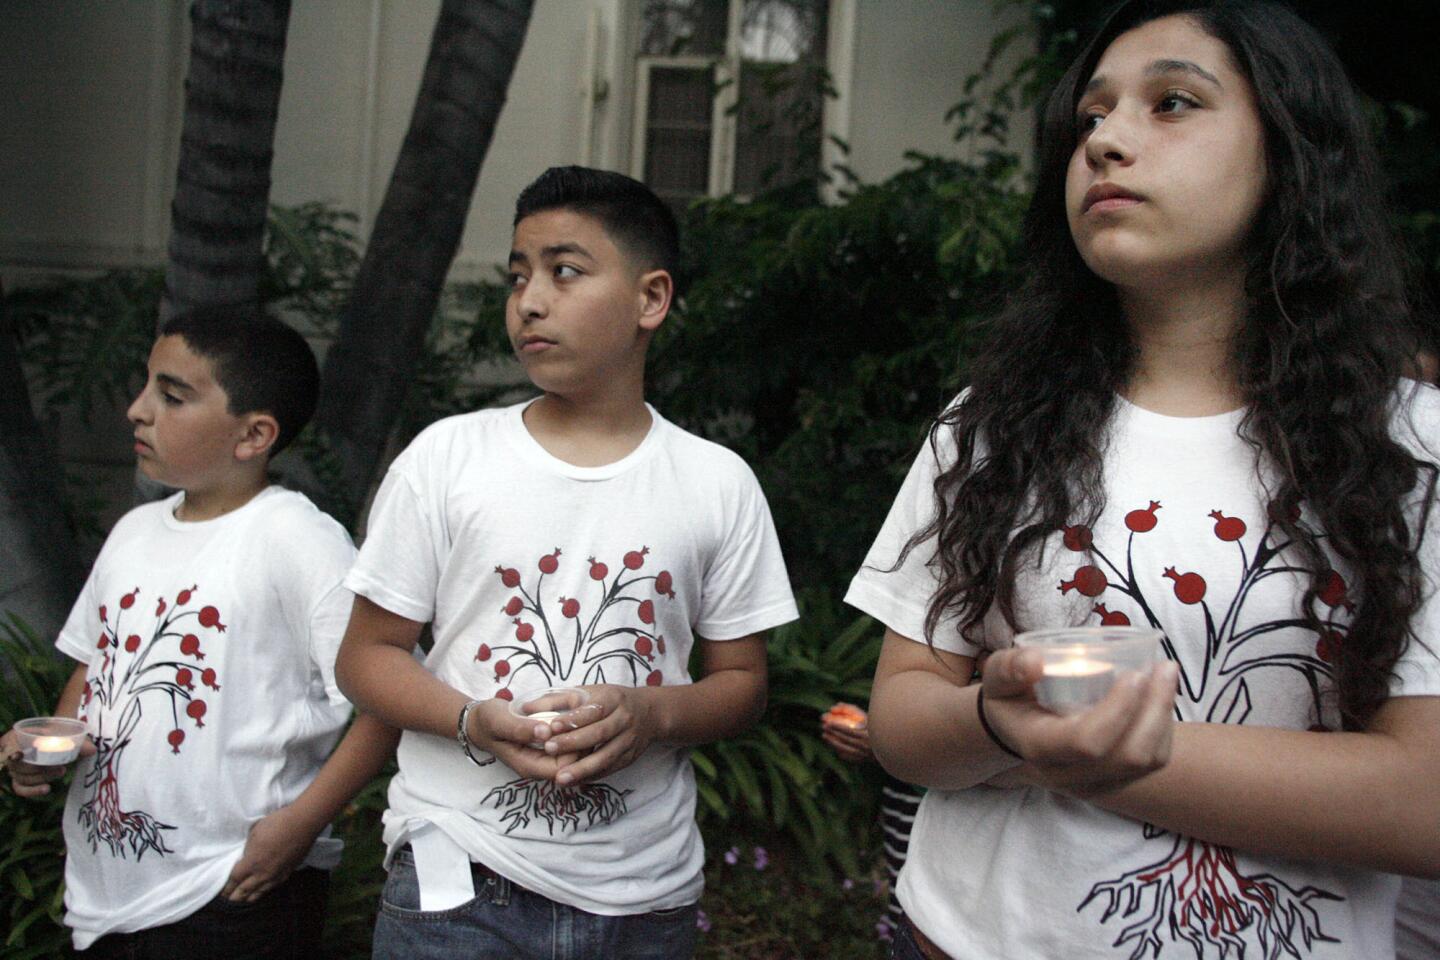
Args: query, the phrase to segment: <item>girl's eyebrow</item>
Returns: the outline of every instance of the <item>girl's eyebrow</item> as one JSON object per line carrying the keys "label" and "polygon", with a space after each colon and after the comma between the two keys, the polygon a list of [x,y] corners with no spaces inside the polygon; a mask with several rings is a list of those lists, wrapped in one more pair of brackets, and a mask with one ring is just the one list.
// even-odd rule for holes
{"label": "girl's eyebrow", "polygon": [[1153,61],[1147,67],[1145,73],[1147,77],[1154,77],[1177,73],[1187,74],[1209,82],[1218,88],[1223,89],[1222,85],[1216,76],[1192,61],[1167,59]]}
{"label": "girl's eyebrow", "polygon": [[[1220,89],[1224,89],[1217,77],[1192,61],[1172,59],[1154,60],[1146,66],[1144,73],[1147,78],[1154,78],[1178,73],[1195,77],[1208,82]],[[1109,85],[1109,79],[1102,75],[1094,75],[1085,87],[1081,94],[1088,94],[1096,90]]]}

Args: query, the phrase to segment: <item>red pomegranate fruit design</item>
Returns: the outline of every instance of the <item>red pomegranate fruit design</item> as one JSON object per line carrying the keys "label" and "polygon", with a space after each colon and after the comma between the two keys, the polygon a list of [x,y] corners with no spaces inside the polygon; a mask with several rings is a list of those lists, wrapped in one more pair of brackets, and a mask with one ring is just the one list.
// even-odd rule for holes
{"label": "red pomegranate fruit design", "polygon": [[1065,527],[1063,531],[1062,542],[1067,549],[1077,552],[1089,549],[1093,542],[1093,534],[1088,526],[1081,524]]}
{"label": "red pomegranate fruit design", "polygon": [[517,569],[513,568],[508,568],[498,565],[495,568],[495,572],[500,575],[502,582],[505,587],[512,589],[519,586],[521,579],[520,575]]}
{"label": "red pomegranate fruit design", "polygon": [[556,547],[552,553],[541,557],[538,563],[540,571],[544,574],[554,574],[558,568],[558,558],[562,552],[560,548]]}
{"label": "red pomegranate fruit design", "polygon": [[1119,611],[1111,611],[1107,609],[1106,605],[1102,603],[1095,606],[1093,610],[1101,616],[1101,626],[1131,626],[1131,619],[1123,612]]}
{"label": "red pomegranate fruit design", "polygon": [[1099,567],[1092,565],[1085,565],[1076,570],[1073,579],[1061,583],[1059,588],[1062,593],[1067,593],[1071,590],[1077,590],[1083,596],[1094,597],[1104,592],[1108,586],[1108,581],[1105,574]]}
{"label": "red pomegranate fruit design", "polygon": [[623,562],[625,567],[631,570],[637,570],[644,564],[644,558],[648,553],[648,546],[642,546],[641,550],[628,552],[624,555]]}
{"label": "red pomegranate fruit design", "polygon": [[1231,542],[1238,541],[1245,535],[1247,527],[1244,521],[1236,517],[1226,517],[1219,509],[1211,511],[1208,515],[1216,521],[1214,525],[1214,534],[1220,541]]}
{"label": "red pomegranate fruit design", "polygon": [[1187,605],[1199,603],[1204,598],[1207,588],[1206,580],[1195,572],[1178,573],[1174,567],[1167,567],[1162,575],[1174,581],[1174,594],[1179,601]]}
{"label": "red pomegranate fruit design", "polygon": [[1125,515],[1124,522],[1127,528],[1136,533],[1143,533],[1154,529],[1158,521],[1154,512],[1162,507],[1159,501],[1150,501],[1148,508],[1132,510]]}
{"label": "red pomegranate fruit design", "polygon": [[1348,587],[1344,578],[1336,571],[1330,569],[1323,577],[1323,582],[1319,592],[1319,598],[1321,602],[1332,608],[1344,606],[1348,609],[1353,608],[1348,599]]}

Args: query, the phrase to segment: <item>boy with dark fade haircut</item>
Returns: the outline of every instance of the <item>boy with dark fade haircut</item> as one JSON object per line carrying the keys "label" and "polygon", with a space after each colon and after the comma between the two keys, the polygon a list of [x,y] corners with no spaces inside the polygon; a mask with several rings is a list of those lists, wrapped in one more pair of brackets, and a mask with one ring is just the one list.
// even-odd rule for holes
{"label": "boy with dark fade haircut", "polygon": [[[355,553],[345,530],[301,495],[269,484],[266,465],[302,428],[314,410],[319,376],[311,350],[299,334],[252,307],[197,310],[169,321],[151,351],[145,385],[128,411],[141,472],[179,492],[126,513],[108,537],[56,643],[78,662],[55,711],[85,721],[89,735],[69,791],[63,826],[67,846],[65,919],[83,956],[139,958],[311,958],[319,953],[328,871],[338,862],[341,841],[329,837],[328,822],[382,766],[399,734],[363,716],[336,749],[351,708],[333,681],[333,664],[353,599],[341,583]],[[65,768],[25,764],[12,731],[0,743],[18,795],[42,796]]]}
{"label": "boy with dark fade haircut", "polygon": [[[756,721],[765,704],[766,668],[763,632],[798,616],[767,505],[752,472],[737,455],[670,424],[644,400],[645,349],[671,308],[678,246],[674,216],[648,188],[620,174],[572,167],[547,170],[517,200],[505,323],[517,357],[541,395],[531,402],[452,417],[426,429],[392,465],[371,510],[367,540],[347,582],[358,598],[336,670],[343,689],[365,710],[404,730],[384,821],[389,874],[375,936],[375,957],[676,958],[693,954],[704,849],[694,821],[695,787],[688,746],[733,735]],[[558,696],[559,717],[526,717],[511,710],[551,686],[585,691]],[[410,656],[427,621],[435,639],[423,665]],[[697,641],[703,669],[693,681],[686,668]]]}

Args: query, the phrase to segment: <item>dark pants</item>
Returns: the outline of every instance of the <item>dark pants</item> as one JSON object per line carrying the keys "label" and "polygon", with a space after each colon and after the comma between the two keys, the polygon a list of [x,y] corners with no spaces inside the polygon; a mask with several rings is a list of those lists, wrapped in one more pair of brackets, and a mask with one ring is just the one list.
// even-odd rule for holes
{"label": "dark pants", "polygon": [[303,867],[256,903],[237,903],[218,897],[201,907],[196,913],[176,922],[131,933],[109,934],[78,955],[88,960],[287,960],[314,960],[320,956],[329,872]]}

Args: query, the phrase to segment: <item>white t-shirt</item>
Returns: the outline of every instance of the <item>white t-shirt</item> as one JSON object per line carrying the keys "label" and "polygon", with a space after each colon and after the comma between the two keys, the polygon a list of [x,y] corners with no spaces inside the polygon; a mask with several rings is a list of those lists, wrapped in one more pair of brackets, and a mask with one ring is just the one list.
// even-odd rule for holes
{"label": "white t-shirt", "polygon": [[[919,927],[950,955],[981,960],[1157,957],[1161,960],[1234,957],[1379,958],[1392,956],[1396,877],[1355,868],[1250,855],[1163,831],[1044,789],[1002,789],[980,786],[960,791],[929,790],[921,804],[899,890],[901,904]],[[1183,674],[1176,705],[1183,719],[1301,729],[1338,726],[1333,703],[1327,697],[1329,643],[1342,642],[1349,618],[1343,568],[1321,593],[1317,610],[1334,635],[1322,638],[1296,622],[1302,579],[1284,568],[1296,551],[1280,552],[1254,468],[1254,453],[1236,434],[1242,413],[1174,419],[1120,401],[1104,462],[1105,510],[1091,531],[1073,527],[1047,540],[1043,564],[1023,564],[1016,587],[1020,624],[1030,627],[1129,622],[1160,625],[1173,645]],[[906,539],[932,516],[936,461],[928,445],[921,452],[846,599],[904,636],[919,640],[937,576],[926,564],[934,545],[921,545],[895,573],[888,573]],[[1397,667],[1391,695],[1440,695],[1440,661],[1413,643]],[[1440,559],[1434,515],[1422,552],[1430,596],[1413,627],[1433,647],[1440,647],[1440,606],[1433,597]],[[1396,425],[1395,436],[1427,460],[1415,437],[1440,438],[1440,392],[1427,388],[1414,405],[1414,428]],[[936,630],[935,646],[966,656],[979,653],[948,622]],[[997,614],[983,621],[985,647],[1009,647],[1013,634]],[[940,457],[953,463],[953,441]]]}
{"label": "white t-shirt", "polygon": [[[602,683],[625,685],[690,684],[687,665],[695,635],[714,641],[737,639],[797,618],[797,611],[765,498],[748,466],[732,452],[680,430],[650,409],[652,428],[634,452],[606,467],[576,467],[553,457],[535,441],[522,421],[523,404],[448,418],[426,429],[393,464],[377,496],[359,558],[346,583],[354,591],[408,620],[433,623],[434,642],[425,666],[446,683],[476,699],[505,698],[535,688]],[[575,790],[520,778],[501,761],[477,768],[451,738],[406,730],[402,737],[385,820],[385,839],[391,851],[431,823],[470,856],[531,891],[594,913],[619,916],[689,904],[701,894],[703,847],[694,820],[695,783],[687,750],[657,745],[615,775]]]}
{"label": "white t-shirt", "polygon": [[1440,881],[1404,878],[1398,904],[1396,926],[1397,960],[1434,960],[1440,956]]}
{"label": "white t-shirt", "polygon": [[[341,584],[355,551],[345,530],[298,493],[271,486],[233,512],[204,522],[182,522],[173,515],[184,493],[131,510],[112,529],[57,641],[59,650],[89,666],[80,712],[100,753],[78,765],[63,818],[67,846],[65,918],[79,950],[106,933],[142,930],[185,918],[218,894],[240,856],[252,824],[299,796],[329,755],[351,711],[334,682],[333,665],[354,598]],[[340,840],[318,839],[306,863],[329,869],[339,860]]]}

